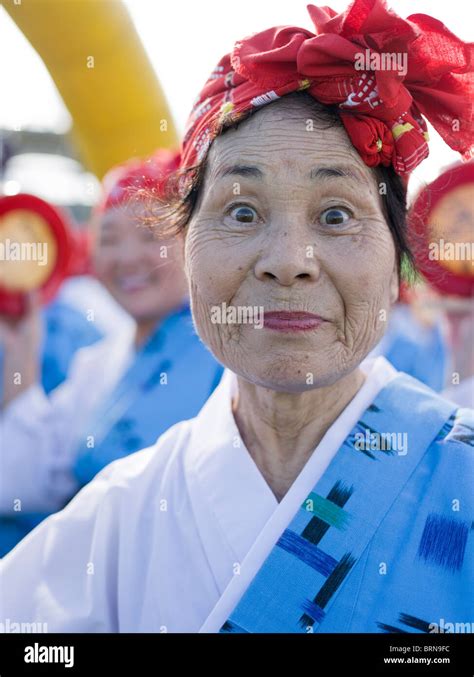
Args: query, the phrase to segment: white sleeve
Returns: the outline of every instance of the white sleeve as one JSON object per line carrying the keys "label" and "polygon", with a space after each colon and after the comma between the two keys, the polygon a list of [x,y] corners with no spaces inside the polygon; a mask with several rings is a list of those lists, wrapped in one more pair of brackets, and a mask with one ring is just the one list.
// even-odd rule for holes
{"label": "white sleeve", "polygon": [[116,616],[116,577],[118,558],[118,492],[109,491],[109,466],[79,492],[64,510],[49,517],[30,533],[6,556],[0,562],[0,622],[38,624],[41,632],[116,632],[118,623]]}
{"label": "white sleeve", "polygon": [[73,361],[68,379],[57,388],[47,397],[41,387],[37,385],[31,387],[8,404],[0,414],[0,514],[9,514],[20,509],[27,512],[53,511],[62,507],[67,499],[77,490],[77,484],[71,472],[77,443],[76,433],[88,414],[87,405],[89,398],[84,397],[84,389],[95,388],[90,378],[90,359],[93,346],[79,351]]}

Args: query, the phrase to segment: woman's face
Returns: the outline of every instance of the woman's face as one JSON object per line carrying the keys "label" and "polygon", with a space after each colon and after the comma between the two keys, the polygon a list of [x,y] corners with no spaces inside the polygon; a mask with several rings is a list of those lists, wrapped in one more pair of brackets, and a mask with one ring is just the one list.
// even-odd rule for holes
{"label": "woman's face", "polygon": [[183,269],[182,246],[179,242],[157,240],[148,227],[138,225],[138,214],[129,212],[126,208],[119,207],[107,211],[101,219],[96,237],[94,252],[94,266],[97,276],[115,299],[137,322],[159,319],[170,312],[181,303],[187,292],[187,285]]}
{"label": "woman's face", "polygon": [[[315,123],[314,131],[308,131],[311,111],[306,104],[283,101],[267,106],[236,128],[217,138],[211,148],[199,202],[187,230],[185,245],[186,270],[190,281],[191,302],[197,330],[219,361],[251,382],[280,391],[295,392],[331,384],[356,368],[384,333],[390,307],[398,295],[398,278],[394,242],[382,212],[379,188],[369,168],[361,160],[342,128],[323,129]],[[253,324],[246,322],[242,308],[264,308],[263,328],[258,310]],[[224,314],[236,323],[223,322],[223,308],[235,307],[236,315]]]}

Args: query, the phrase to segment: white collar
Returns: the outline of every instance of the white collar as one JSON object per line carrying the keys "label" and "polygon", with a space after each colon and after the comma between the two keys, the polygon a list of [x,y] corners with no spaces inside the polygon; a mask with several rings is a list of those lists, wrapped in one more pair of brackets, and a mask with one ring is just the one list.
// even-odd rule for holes
{"label": "white collar", "polygon": [[243,443],[232,412],[232,399],[238,389],[237,376],[226,368],[217,388],[193,421],[191,441],[188,458],[188,469],[197,476],[202,493],[212,510],[214,517],[218,522],[221,533],[233,553],[235,562],[241,562],[256,537],[277,506],[278,502]]}

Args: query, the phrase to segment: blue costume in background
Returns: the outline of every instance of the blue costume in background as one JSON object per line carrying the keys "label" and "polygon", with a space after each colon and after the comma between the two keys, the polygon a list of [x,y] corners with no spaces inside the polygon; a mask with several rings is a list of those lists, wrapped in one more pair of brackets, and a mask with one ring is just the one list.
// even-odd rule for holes
{"label": "blue costume in background", "polygon": [[[109,396],[103,401],[84,431],[84,436],[78,447],[72,472],[80,487],[86,484],[104,467],[113,460],[137,451],[154,443],[159,436],[175,423],[195,416],[219,382],[223,369],[204,345],[195,332],[188,303],[165,318],[141,348],[136,352],[132,361]],[[43,513],[27,514],[22,512],[11,516],[0,516],[0,556],[4,555],[20,540],[49,514]]]}
{"label": "blue costume in background", "polygon": [[400,304],[394,310],[386,333],[372,354],[373,356],[384,355],[398,371],[404,372],[424,383],[437,392],[441,392],[445,388],[446,377],[449,361],[449,351],[440,321],[429,327],[422,327],[413,315],[409,306]]}
{"label": "blue costume in background", "polygon": [[[51,302],[43,309],[41,317],[43,326],[43,338],[41,370],[41,383],[46,393],[50,393],[66,379],[68,370],[72,359],[78,349],[91,345],[103,336],[93,323],[87,321],[83,314],[66,303],[56,299]],[[0,517],[0,557],[5,554],[35,526],[40,520],[35,517],[22,515],[14,520]],[[0,345],[0,401],[3,396],[3,351]],[[8,439],[1,442],[7,443]]]}
{"label": "blue costume in background", "polygon": [[88,427],[87,435],[94,434],[95,448],[88,447],[86,439],[79,449],[74,470],[75,476],[81,486],[86,484],[104,467],[110,462],[151,445],[160,435],[177,422],[194,417],[220,381],[223,370],[195,333],[188,304],[180,310],[170,315],[147,340],[109,398],[98,411]]}
{"label": "blue costume in background", "polygon": [[41,379],[43,387],[46,393],[50,392],[66,379],[72,358],[78,349],[92,344],[102,338],[102,334],[92,322],[88,322],[82,313],[60,300],[55,300],[45,307],[42,315],[44,331]]}
{"label": "blue costume in background", "polygon": [[[46,393],[50,392],[64,381],[67,376],[68,370],[75,353],[79,349],[93,344],[100,339],[103,335],[92,322],[88,322],[82,313],[68,304],[56,299],[44,308],[41,315],[43,330],[43,341],[41,349],[42,358],[41,365],[41,383]],[[0,344],[0,402],[3,395],[3,349]]]}

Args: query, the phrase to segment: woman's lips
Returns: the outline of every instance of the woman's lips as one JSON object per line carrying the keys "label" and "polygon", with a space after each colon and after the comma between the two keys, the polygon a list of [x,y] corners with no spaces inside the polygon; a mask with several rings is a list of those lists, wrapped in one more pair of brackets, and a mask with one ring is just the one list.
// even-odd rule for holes
{"label": "woman's lips", "polygon": [[292,332],[313,330],[317,328],[326,321],[320,316],[304,312],[272,311],[264,313],[264,327],[283,332]]}
{"label": "woman's lips", "polygon": [[150,287],[151,281],[150,275],[139,273],[135,274],[123,275],[118,278],[116,282],[121,292],[129,293],[133,294],[134,293],[140,292]]}

